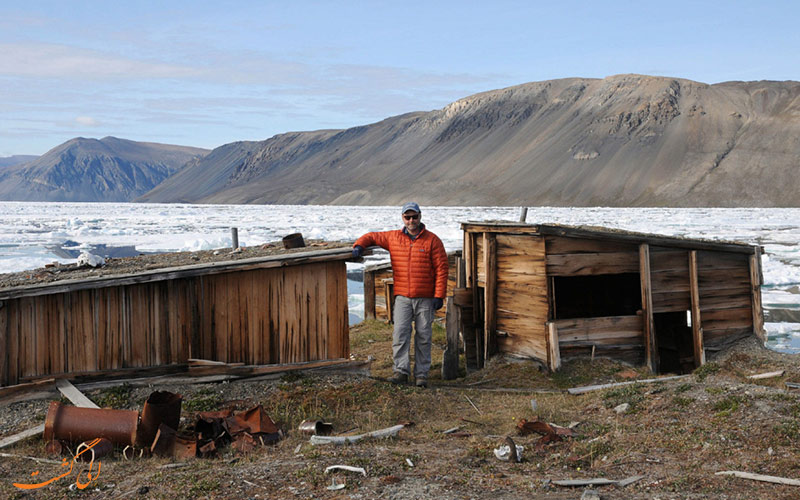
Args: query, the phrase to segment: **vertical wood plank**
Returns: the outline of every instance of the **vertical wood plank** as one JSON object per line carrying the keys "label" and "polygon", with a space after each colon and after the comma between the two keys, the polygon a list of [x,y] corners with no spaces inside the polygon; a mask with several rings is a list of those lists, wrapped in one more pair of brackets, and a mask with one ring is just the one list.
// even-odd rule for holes
{"label": "vertical wood plank", "polygon": [[483,248],[485,277],[484,298],[484,359],[488,360],[491,356],[497,352],[496,325],[496,296],[497,274],[497,262],[496,253],[497,247],[496,238],[494,233],[484,233]]}
{"label": "vertical wood plank", "polygon": [[9,385],[8,364],[10,353],[8,338],[9,338],[8,317],[9,308],[7,307],[8,301],[0,301],[0,386],[4,386]]}
{"label": "vertical wood plank", "polygon": [[458,374],[458,364],[459,360],[458,343],[459,325],[458,325],[456,308],[454,305],[453,297],[447,297],[445,322],[447,346],[443,354],[442,365],[442,376],[443,380],[451,380],[457,378]]}
{"label": "vertical wood plank", "polygon": [[335,268],[338,284],[338,291],[337,295],[339,304],[338,308],[340,319],[339,324],[340,326],[338,332],[341,356],[338,357],[347,358],[350,356],[349,343],[349,322],[348,299],[346,276],[346,264],[342,261],[337,261],[329,263]]}
{"label": "vertical wood plank", "polygon": [[120,298],[121,304],[120,330],[121,348],[121,357],[120,359],[121,367],[131,367],[133,334],[131,323],[131,286],[124,286],[120,288],[121,294]]}
{"label": "vertical wood plank", "polygon": [[558,330],[556,324],[548,321],[547,326],[548,338],[547,336],[548,359],[548,365],[551,371],[556,371],[561,368],[561,363]]}
{"label": "vertical wood plank", "polygon": [[645,357],[647,366],[653,373],[657,373],[659,361],[656,341],[652,307],[652,290],[650,272],[650,256],[649,245],[645,243],[639,245],[639,262],[643,319],[645,348]]}
{"label": "vertical wood plank", "polygon": [[6,367],[8,385],[13,385],[18,383],[19,379],[19,345],[20,341],[19,312],[19,299],[9,301],[5,302],[5,308],[7,311],[7,347],[8,345],[7,358],[8,362]]}
{"label": "vertical wood plank", "polygon": [[35,328],[31,333],[36,336],[36,374],[48,374],[52,373],[51,369],[50,356],[51,341],[50,337],[51,329],[49,323],[50,308],[48,306],[48,295],[33,298],[33,309]]}
{"label": "vertical wood plank", "polygon": [[693,344],[693,349],[695,368],[705,364],[705,354],[703,340],[702,321],[700,307],[699,283],[698,276],[697,251],[693,250],[688,252],[689,260],[690,295]]}
{"label": "vertical wood plank", "polygon": [[762,276],[761,269],[761,248],[757,247],[754,253],[749,256],[749,265],[751,288],[751,297],[753,321],[753,328],[756,335],[762,343],[766,343],[766,332],[764,328],[764,323],[762,302],[761,293]]}
{"label": "vertical wood plank", "polygon": [[375,283],[375,275],[374,271],[367,271],[365,270],[363,274],[364,298],[364,320],[374,320],[376,316],[376,306]]}
{"label": "vertical wood plank", "polygon": [[19,372],[22,377],[36,375],[37,358],[36,347],[36,337],[33,304],[33,299],[30,297],[24,297],[20,299],[20,331],[21,335],[20,344],[20,368]]}

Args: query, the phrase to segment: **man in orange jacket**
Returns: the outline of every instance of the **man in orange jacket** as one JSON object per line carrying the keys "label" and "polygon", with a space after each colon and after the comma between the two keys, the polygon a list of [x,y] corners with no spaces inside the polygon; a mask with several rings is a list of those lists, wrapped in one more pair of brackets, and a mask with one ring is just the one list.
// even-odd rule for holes
{"label": "man in orange jacket", "polygon": [[353,257],[361,257],[365,247],[376,245],[389,251],[393,270],[394,288],[393,375],[391,381],[398,384],[407,384],[410,376],[409,352],[411,341],[412,320],[415,328],[415,359],[414,374],[416,386],[426,387],[431,361],[432,324],[436,310],[442,307],[447,289],[448,261],[445,249],[440,239],[426,228],[421,221],[421,213],[418,203],[408,202],[403,205],[401,212],[404,227],[400,230],[366,233],[354,243]]}

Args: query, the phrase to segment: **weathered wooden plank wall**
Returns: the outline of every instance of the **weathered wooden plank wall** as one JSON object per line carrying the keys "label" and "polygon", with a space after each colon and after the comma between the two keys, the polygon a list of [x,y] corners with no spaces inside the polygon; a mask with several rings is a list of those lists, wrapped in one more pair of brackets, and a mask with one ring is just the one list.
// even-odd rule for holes
{"label": "weathered wooden plank wall", "polygon": [[529,356],[547,362],[548,352],[546,323],[548,318],[547,277],[545,267],[545,242],[543,238],[535,235],[512,235],[496,234],[496,311],[497,347],[499,351],[522,356]]}
{"label": "weathered wooden plank wall", "polygon": [[745,254],[727,253],[707,251],[697,251],[699,301],[704,344],[706,348],[716,346],[743,335],[753,333],[753,315],[749,256]]}
{"label": "weathered wooden plank wall", "polygon": [[558,320],[552,322],[558,333],[560,356],[565,358],[592,355],[611,357],[624,360],[634,364],[641,364],[644,360],[644,350],[643,325],[641,316],[618,316],[612,317],[583,318]]}
{"label": "weathered wooden plank wall", "polygon": [[191,357],[252,364],[287,363],[349,357],[347,295],[345,265],[343,260],[274,268],[224,272],[216,274],[20,297],[3,300],[0,309],[0,385],[12,385],[28,379],[51,375],[183,363]]}

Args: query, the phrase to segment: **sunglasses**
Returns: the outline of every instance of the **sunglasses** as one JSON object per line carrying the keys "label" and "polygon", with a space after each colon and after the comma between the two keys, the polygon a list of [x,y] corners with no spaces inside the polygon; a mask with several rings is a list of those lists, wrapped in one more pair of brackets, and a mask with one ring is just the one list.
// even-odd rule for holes
{"label": "sunglasses", "polygon": [[408,221],[413,220],[419,219],[420,218],[420,214],[416,214],[412,215],[403,215],[403,218]]}

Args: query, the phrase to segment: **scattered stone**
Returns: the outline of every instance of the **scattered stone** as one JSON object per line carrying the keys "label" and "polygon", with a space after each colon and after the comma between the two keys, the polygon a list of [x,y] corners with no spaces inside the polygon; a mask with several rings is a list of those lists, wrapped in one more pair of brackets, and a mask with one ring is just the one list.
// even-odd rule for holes
{"label": "scattered stone", "polygon": [[622,403],[614,408],[614,411],[618,414],[622,414],[627,413],[630,408],[630,404],[626,403]]}
{"label": "scattered stone", "polygon": [[585,489],[583,493],[580,498],[582,500],[600,500],[601,498],[599,494],[596,490],[589,489]]}

